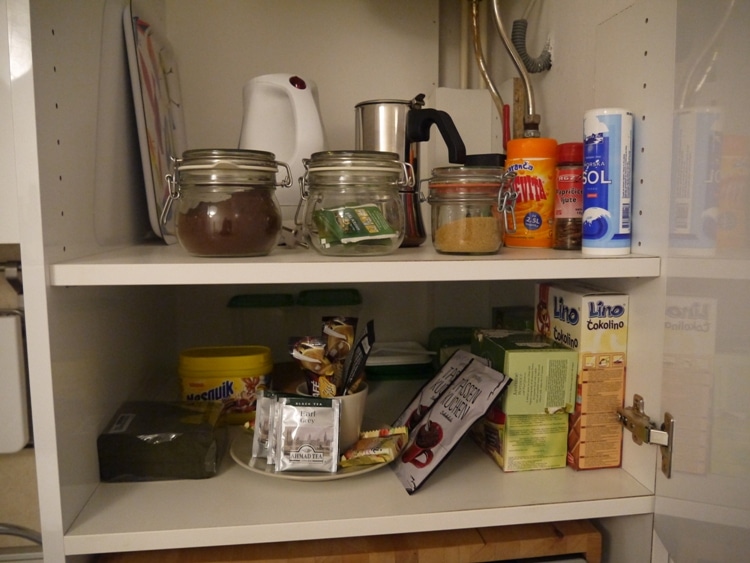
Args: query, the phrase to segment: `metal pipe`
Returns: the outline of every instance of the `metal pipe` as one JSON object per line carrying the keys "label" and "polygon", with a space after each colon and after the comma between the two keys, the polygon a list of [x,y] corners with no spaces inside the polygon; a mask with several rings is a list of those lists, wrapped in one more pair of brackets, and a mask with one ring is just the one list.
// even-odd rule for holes
{"label": "metal pipe", "polygon": [[541,120],[540,116],[536,113],[536,109],[532,87],[529,80],[528,74],[517,52],[508,37],[503,26],[499,8],[499,0],[493,0],[493,14],[496,27],[505,47],[509,54],[522,80],[526,96],[526,101],[527,111],[524,117],[524,137],[540,137],[539,126]]}
{"label": "metal pipe", "polygon": [[488,72],[483,52],[479,30],[479,26],[478,21],[479,17],[478,10],[478,5],[481,0],[471,0],[472,6],[471,14],[472,18],[472,32],[475,58],[480,71],[487,85],[500,117],[502,118],[504,104],[500,94]]}

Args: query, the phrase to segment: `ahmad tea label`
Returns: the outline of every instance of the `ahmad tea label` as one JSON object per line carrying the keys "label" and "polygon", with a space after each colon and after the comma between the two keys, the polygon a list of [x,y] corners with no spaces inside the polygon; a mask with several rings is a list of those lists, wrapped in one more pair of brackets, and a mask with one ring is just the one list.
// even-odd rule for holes
{"label": "ahmad tea label", "polygon": [[315,397],[291,396],[279,398],[277,404],[277,422],[275,426],[276,439],[275,444],[275,471],[310,471],[337,472],[340,400]]}

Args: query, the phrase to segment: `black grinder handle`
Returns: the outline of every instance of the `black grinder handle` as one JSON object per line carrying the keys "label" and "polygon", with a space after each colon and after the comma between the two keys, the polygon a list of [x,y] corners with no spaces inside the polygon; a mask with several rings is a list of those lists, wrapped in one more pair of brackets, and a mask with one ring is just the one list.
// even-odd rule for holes
{"label": "black grinder handle", "polygon": [[466,149],[463,141],[450,115],[443,111],[430,108],[416,109],[408,111],[406,137],[407,143],[428,141],[430,137],[430,130],[433,123],[437,126],[448,149],[449,163],[464,164],[466,157]]}

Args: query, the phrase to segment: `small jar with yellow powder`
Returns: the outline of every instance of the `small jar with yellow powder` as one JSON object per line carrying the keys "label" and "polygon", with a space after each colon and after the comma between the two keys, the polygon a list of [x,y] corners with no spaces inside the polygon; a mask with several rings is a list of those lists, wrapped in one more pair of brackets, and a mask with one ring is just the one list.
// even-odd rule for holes
{"label": "small jar with yellow powder", "polygon": [[501,167],[467,167],[435,168],[429,181],[428,201],[431,205],[432,242],[436,251],[445,254],[466,254],[470,255],[495,254],[502,248],[506,230],[512,230],[514,194],[510,187],[510,175]]}

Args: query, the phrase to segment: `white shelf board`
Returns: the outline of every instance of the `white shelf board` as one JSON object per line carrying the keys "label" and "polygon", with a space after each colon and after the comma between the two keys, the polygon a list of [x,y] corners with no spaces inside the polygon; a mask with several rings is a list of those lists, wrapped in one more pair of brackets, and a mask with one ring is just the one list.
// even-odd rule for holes
{"label": "white shelf board", "polygon": [[505,474],[467,437],[415,494],[409,495],[389,467],[353,478],[323,482],[299,482],[261,475],[238,466],[228,455],[218,475],[206,480],[100,484],[64,537],[65,553],[71,555],[138,550],[258,543],[412,532],[653,513],[655,496],[622,469],[611,469],[577,472],[569,468]]}
{"label": "white shelf board", "polygon": [[548,249],[527,249],[505,248],[495,256],[452,256],[439,254],[428,244],[421,247],[400,249],[388,256],[344,258],[322,256],[310,249],[276,248],[269,256],[246,258],[197,258],[189,255],[177,245],[153,243],[129,247],[57,263],[50,266],[50,283],[54,286],[228,284],[297,283],[331,283],[430,281],[519,280],[590,278],[655,277],[660,275],[660,257],[633,254],[617,257],[594,257],[582,255],[580,251],[559,251]]}

